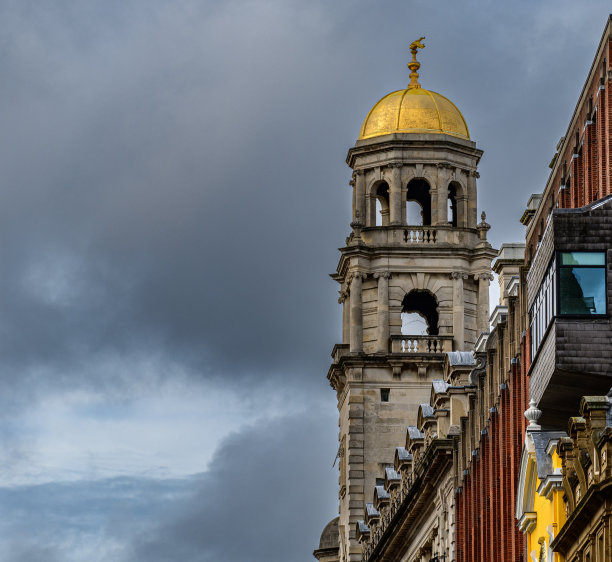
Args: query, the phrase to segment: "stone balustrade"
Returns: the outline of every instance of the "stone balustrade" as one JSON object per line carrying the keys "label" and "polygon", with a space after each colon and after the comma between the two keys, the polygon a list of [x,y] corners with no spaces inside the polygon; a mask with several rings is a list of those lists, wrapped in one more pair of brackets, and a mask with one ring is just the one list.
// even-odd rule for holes
{"label": "stone balustrade", "polygon": [[456,228],[443,226],[399,225],[397,226],[375,227],[362,228],[360,234],[362,242],[368,246],[409,246],[450,245],[464,245],[472,236],[472,242],[476,243],[478,236],[475,229]]}
{"label": "stone balustrade", "polygon": [[440,353],[452,351],[453,335],[436,336],[422,335],[394,335],[390,337],[391,343],[391,353]]}

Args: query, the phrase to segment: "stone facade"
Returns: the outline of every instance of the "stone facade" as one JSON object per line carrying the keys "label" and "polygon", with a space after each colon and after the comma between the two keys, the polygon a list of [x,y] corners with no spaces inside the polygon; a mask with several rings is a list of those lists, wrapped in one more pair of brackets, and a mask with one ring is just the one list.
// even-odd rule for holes
{"label": "stone facade", "polygon": [[606,562],[612,559],[612,462],[612,412],[610,396],[583,396],[580,405],[580,416],[569,419],[568,437],[561,438],[557,447],[557,451],[562,461],[562,467],[565,508],[567,520],[551,544],[551,548],[565,556],[567,562],[583,561],[596,562]]}

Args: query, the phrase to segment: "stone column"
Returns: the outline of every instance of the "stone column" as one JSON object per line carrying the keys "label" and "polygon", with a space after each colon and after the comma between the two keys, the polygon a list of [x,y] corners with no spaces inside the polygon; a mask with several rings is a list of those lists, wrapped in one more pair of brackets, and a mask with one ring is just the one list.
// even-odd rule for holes
{"label": "stone column", "polygon": [[437,224],[443,226],[448,225],[448,194],[449,174],[450,166],[447,164],[440,163],[437,164],[438,172],[438,179],[436,187],[436,201],[432,201],[432,206],[436,203],[437,213],[437,222],[434,223],[432,216],[432,223]]}
{"label": "stone column", "polygon": [[468,278],[468,275],[462,272],[452,272],[451,277],[453,280],[453,323],[454,345],[454,351],[463,351],[465,337],[464,334],[464,290],[463,281]]}
{"label": "stone column", "polygon": [[342,344],[349,344],[350,340],[350,298],[347,290],[343,289],[340,293],[340,298],[339,296],[338,302],[343,305],[342,318]]}
{"label": "stone column", "polygon": [[489,332],[489,327],[488,319],[489,317],[489,293],[490,281],[494,279],[492,273],[482,273],[474,276],[474,278],[478,283],[478,301],[477,324],[477,336],[484,332]]}
{"label": "stone column", "polygon": [[467,207],[466,226],[469,228],[474,228],[477,223],[477,205],[476,184],[476,180],[480,177],[478,171],[472,171],[468,174],[467,193],[467,202],[466,209]]}
{"label": "stone column", "polygon": [[464,195],[456,197],[457,219],[457,226],[463,228],[467,227],[467,220],[468,212],[467,199]]}
{"label": "stone column", "polygon": [[[366,216],[365,178],[364,170],[355,170],[354,174],[355,188],[354,186],[355,194],[355,204],[354,221],[365,224]],[[371,226],[370,224],[365,226]]]}
{"label": "stone column", "polygon": [[362,303],[362,281],[365,276],[364,272],[355,272],[352,276],[350,292],[350,325],[350,352],[361,352],[363,348],[363,326]]}
{"label": "stone column", "polygon": [[402,196],[401,171],[402,163],[393,163],[388,165],[391,169],[391,181],[389,187],[390,225],[401,225],[402,209]]}
{"label": "stone column", "polygon": [[389,349],[389,336],[390,332],[389,315],[389,284],[390,272],[380,272],[375,274],[375,277],[378,281],[378,310],[377,321],[378,325],[377,330],[378,352],[383,353],[388,353]]}

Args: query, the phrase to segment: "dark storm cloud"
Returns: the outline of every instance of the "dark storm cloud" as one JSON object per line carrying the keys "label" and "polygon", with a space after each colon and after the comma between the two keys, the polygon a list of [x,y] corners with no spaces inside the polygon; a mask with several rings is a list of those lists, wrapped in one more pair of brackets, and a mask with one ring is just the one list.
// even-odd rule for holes
{"label": "dark storm cloud", "polygon": [[60,560],[67,562],[86,560],[94,562],[109,560],[129,562],[180,560],[184,562],[228,561],[253,562],[296,562],[309,560],[311,551],[317,546],[322,523],[335,515],[335,485],[326,476],[335,452],[335,438],[325,430],[334,424],[333,411],[328,415],[300,415],[264,422],[226,439],[220,446],[208,472],[190,479],[159,481],[140,479],[118,478],[97,482],[77,482],[10,489],[0,488],[0,499],[7,516],[0,523],[0,532],[4,538],[0,547],[1,558],[17,562]]}
{"label": "dark storm cloud", "polygon": [[318,438],[325,433],[325,424],[333,424],[333,415],[314,418],[309,415],[276,421],[260,426],[227,439],[217,453],[210,470],[203,478],[197,493],[190,501],[178,505],[174,511],[164,517],[160,525],[137,541],[129,558],[130,562],[145,560],[153,562],[179,559],[188,562],[228,561],[255,562],[297,562],[310,560],[310,553],[317,545],[323,524],[335,516],[335,486],[327,477],[327,469],[335,453],[335,440]]}
{"label": "dark storm cloud", "polygon": [[195,484],[193,479],[168,480],[164,481],[129,478],[115,478],[96,482],[55,483],[13,488],[0,488],[0,496],[5,516],[0,524],[3,539],[0,549],[1,559],[13,562],[56,561],[69,562],[87,560],[94,562],[105,560],[118,560],[125,552],[132,534],[142,533],[152,525],[152,521],[160,518],[169,505],[179,504],[191,497]]}
{"label": "dark storm cloud", "polygon": [[[1,10],[2,64],[5,88],[0,94],[0,112],[5,127],[0,144],[4,183],[0,199],[0,258],[4,299],[0,303],[0,354],[6,375],[57,369],[65,380],[97,380],[93,366],[108,355],[125,359],[154,351],[205,375],[290,373],[298,379],[323,371],[338,332],[339,314],[333,283],[325,275],[335,267],[336,248],[348,232],[350,197],[344,155],[369,107],[383,94],[404,84],[407,40],[421,32],[429,37],[422,55],[422,83],[445,93],[463,109],[477,141],[487,151],[481,169],[481,206],[487,208],[495,242],[522,237],[516,220],[529,193],[542,188],[552,150],[584,75],[569,70],[586,67],[602,24],[602,13],[587,17],[575,10],[551,15],[545,7],[442,3],[435,14],[430,6],[386,3],[386,10],[366,2],[339,5],[262,2],[184,2],[70,3],[6,2]],[[580,29],[571,45],[562,38]]]}
{"label": "dark storm cloud", "polygon": [[[304,367],[323,366],[338,321],[332,308],[334,288],[325,274],[333,268],[334,248],[346,232],[346,221],[335,220],[347,191],[340,139],[331,137],[334,124],[328,113],[337,100],[321,87],[325,74],[312,82],[312,74],[321,63],[326,74],[336,73],[338,61],[323,61],[321,51],[304,60],[309,42],[335,43],[330,29],[320,25],[319,9],[250,4],[237,13],[235,3],[224,7],[185,2],[171,8],[151,1],[135,12],[136,3],[115,6],[115,17],[94,21],[98,12],[65,4],[32,8],[13,3],[3,19],[9,89],[0,101],[10,134],[4,135],[2,165],[5,172],[1,225],[4,299],[0,311],[4,336],[0,345],[4,365],[12,369],[52,364],[63,370],[82,370],[92,356],[160,351],[205,373],[283,371],[291,360]],[[337,152],[335,168],[322,168],[328,152]],[[25,37],[20,33],[18,22],[26,17],[31,26]],[[294,10],[302,18],[290,28],[286,25]]]}

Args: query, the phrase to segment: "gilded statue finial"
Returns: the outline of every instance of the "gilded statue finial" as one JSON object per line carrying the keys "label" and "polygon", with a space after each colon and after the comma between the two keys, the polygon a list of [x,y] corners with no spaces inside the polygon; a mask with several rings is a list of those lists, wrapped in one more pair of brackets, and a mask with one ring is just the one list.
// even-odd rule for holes
{"label": "gilded statue finial", "polygon": [[421,42],[426,38],[421,36],[418,40],[414,41],[410,44],[410,48],[412,55],[412,60],[407,65],[411,72],[410,75],[410,82],[407,89],[413,89],[421,87],[418,81],[419,75],[417,71],[420,67],[420,63],[416,60],[417,50],[425,48],[425,45]]}

